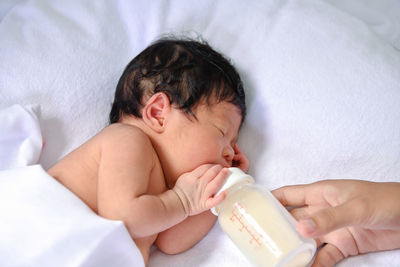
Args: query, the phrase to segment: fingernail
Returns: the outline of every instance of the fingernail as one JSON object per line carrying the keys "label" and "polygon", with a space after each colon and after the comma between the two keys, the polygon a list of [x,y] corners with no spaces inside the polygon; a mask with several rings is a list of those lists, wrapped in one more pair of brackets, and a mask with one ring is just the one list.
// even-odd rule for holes
{"label": "fingernail", "polygon": [[316,231],[316,226],[315,222],[311,219],[303,219],[305,220],[300,220],[300,221],[304,228],[302,229],[306,230],[304,231],[310,234]]}

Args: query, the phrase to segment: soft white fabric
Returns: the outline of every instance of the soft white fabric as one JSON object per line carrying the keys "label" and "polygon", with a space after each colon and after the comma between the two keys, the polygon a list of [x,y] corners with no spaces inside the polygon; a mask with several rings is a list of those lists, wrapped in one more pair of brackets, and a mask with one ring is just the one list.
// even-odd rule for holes
{"label": "soft white fabric", "polygon": [[0,110],[0,170],[22,166],[36,164],[39,160],[40,153],[42,149],[42,138],[39,119],[38,116],[40,106],[22,106],[17,104]]}
{"label": "soft white fabric", "polygon": [[24,1],[22,0],[4,0],[0,1],[0,22],[6,14],[17,4],[20,2]]}
{"label": "soft white fabric", "polygon": [[[24,2],[11,9],[0,24],[0,105],[39,103],[42,107],[43,131],[46,144],[39,162],[46,168],[93,135],[106,125],[115,86],[123,69],[130,59],[158,37],[166,33],[199,33],[214,47],[232,59],[242,75],[247,92],[248,116],[239,140],[242,149],[248,154],[251,164],[250,172],[258,182],[272,189],[287,184],[306,183],[329,178],[351,178],[378,181],[400,181],[400,66],[398,17],[389,14],[400,14],[398,2],[389,0],[378,1],[379,8],[371,8],[368,1],[356,0],[346,7],[341,1],[334,4],[316,0],[222,1],[175,1],[37,0]],[[208,236],[192,249],[179,255],[168,256],[154,249],[149,266],[246,266],[246,261],[216,224]],[[359,256],[344,260],[340,266],[399,266],[400,256],[398,250]]]}
{"label": "soft white fabric", "polygon": [[80,266],[95,267],[124,266],[128,267],[137,266],[144,266],[142,257],[122,222],[107,220],[95,214],[77,197],[45,172],[40,165],[30,166],[0,171],[0,260],[0,266]]}
{"label": "soft white fabric", "polygon": [[340,9],[341,12],[344,12],[362,21],[368,26],[370,30],[377,34],[381,38],[386,41],[397,49],[400,49],[400,1],[396,0],[386,0],[382,1],[368,0],[359,1],[337,0],[324,0],[327,2]]}

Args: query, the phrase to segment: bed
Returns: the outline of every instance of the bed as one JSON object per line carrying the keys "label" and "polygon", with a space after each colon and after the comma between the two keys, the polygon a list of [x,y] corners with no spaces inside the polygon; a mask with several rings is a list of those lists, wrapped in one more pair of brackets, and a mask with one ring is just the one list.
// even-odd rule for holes
{"label": "bed", "polygon": [[[325,0],[206,1],[84,0],[5,0],[0,3],[0,167],[0,266],[142,266],[140,255],[121,222],[106,220],[94,214],[70,192],[46,176],[44,170],[106,126],[115,86],[124,67],[135,55],[158,37],[172,34],[203,38],[230,59],[240,72],[246,89],[248,114],[239,139],[239,145],[248,156],[251,164],[249,172],[258,183],[271,189],[290,184],[308,183],[324,179],[364,179],[374,181],[400,181],[400,2],[396,0],[365,1]],[[206,237],[191,249],[178,255],[166,255],[153,247],[148,266],[249,266],[246,261],[217,223]],[[388,251],[363,255],[344,260],[337,266],[400,266],[400,251]]]}

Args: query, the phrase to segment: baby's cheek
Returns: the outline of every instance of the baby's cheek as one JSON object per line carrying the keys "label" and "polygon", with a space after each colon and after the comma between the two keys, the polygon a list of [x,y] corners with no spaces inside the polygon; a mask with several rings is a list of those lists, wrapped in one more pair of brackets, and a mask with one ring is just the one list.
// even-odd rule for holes
{"label": "baby's cheek", "polygon": [[198,147],[186,156],[188,157],[182,160],[188,160],[188,164],[192,165],[193,167],[197,167],[203,164],[216,163],[218,163],[218,153],[215,152],[211,147],[205,146],[196,146]]}

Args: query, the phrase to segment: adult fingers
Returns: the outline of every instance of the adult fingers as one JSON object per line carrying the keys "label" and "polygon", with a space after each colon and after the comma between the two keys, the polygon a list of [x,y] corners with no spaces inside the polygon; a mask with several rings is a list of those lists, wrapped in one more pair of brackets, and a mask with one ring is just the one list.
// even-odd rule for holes
{"label": "adult fingers", "polygon": [[293,185],[289,186],[285,186],[278,189],[272,190],[272,194],[285,206],[298,206],[305,205],[306,203],[306,197],[310,188],[311,185]]}
{"label": "adult fingers", "polygon": [[305,219],[310,217],[310,213],[309,208],[308,206],[300,206],[302,207],[295,208],[291,210],[290,211],[291,215],[297,220]]}
{"label": "adult fingers", "polygon": [[312,267],[329,267],[333,266],[339,262],[340,261],[344,259],[344,255],[343,254],[338,248],[333,245],[328,243],[319,250],[312,265]]}
{"label": "adult fingers", "polygon": [[[305,219],[310,217],[310,214],[309,207],[305,206],[303,207],[297,208],[290,210],[291,215],[298,221],[302,219]],[[320,247],[323,243],[319,238],[315,238],[316,243],[317,247]]]}
{"label": "adult fingers", "polygon": [[316,237],[324,235],[330,232],[343,227],[351,225],[358,225],[363,223],[368,217],[368,210],[366,206],[365,202],[358,198],[356,198],[335,207],[332,207],[321,210],[313,214],[308,218],[300,220],[298,224],[298,229],[301,234],[307,237]]}

